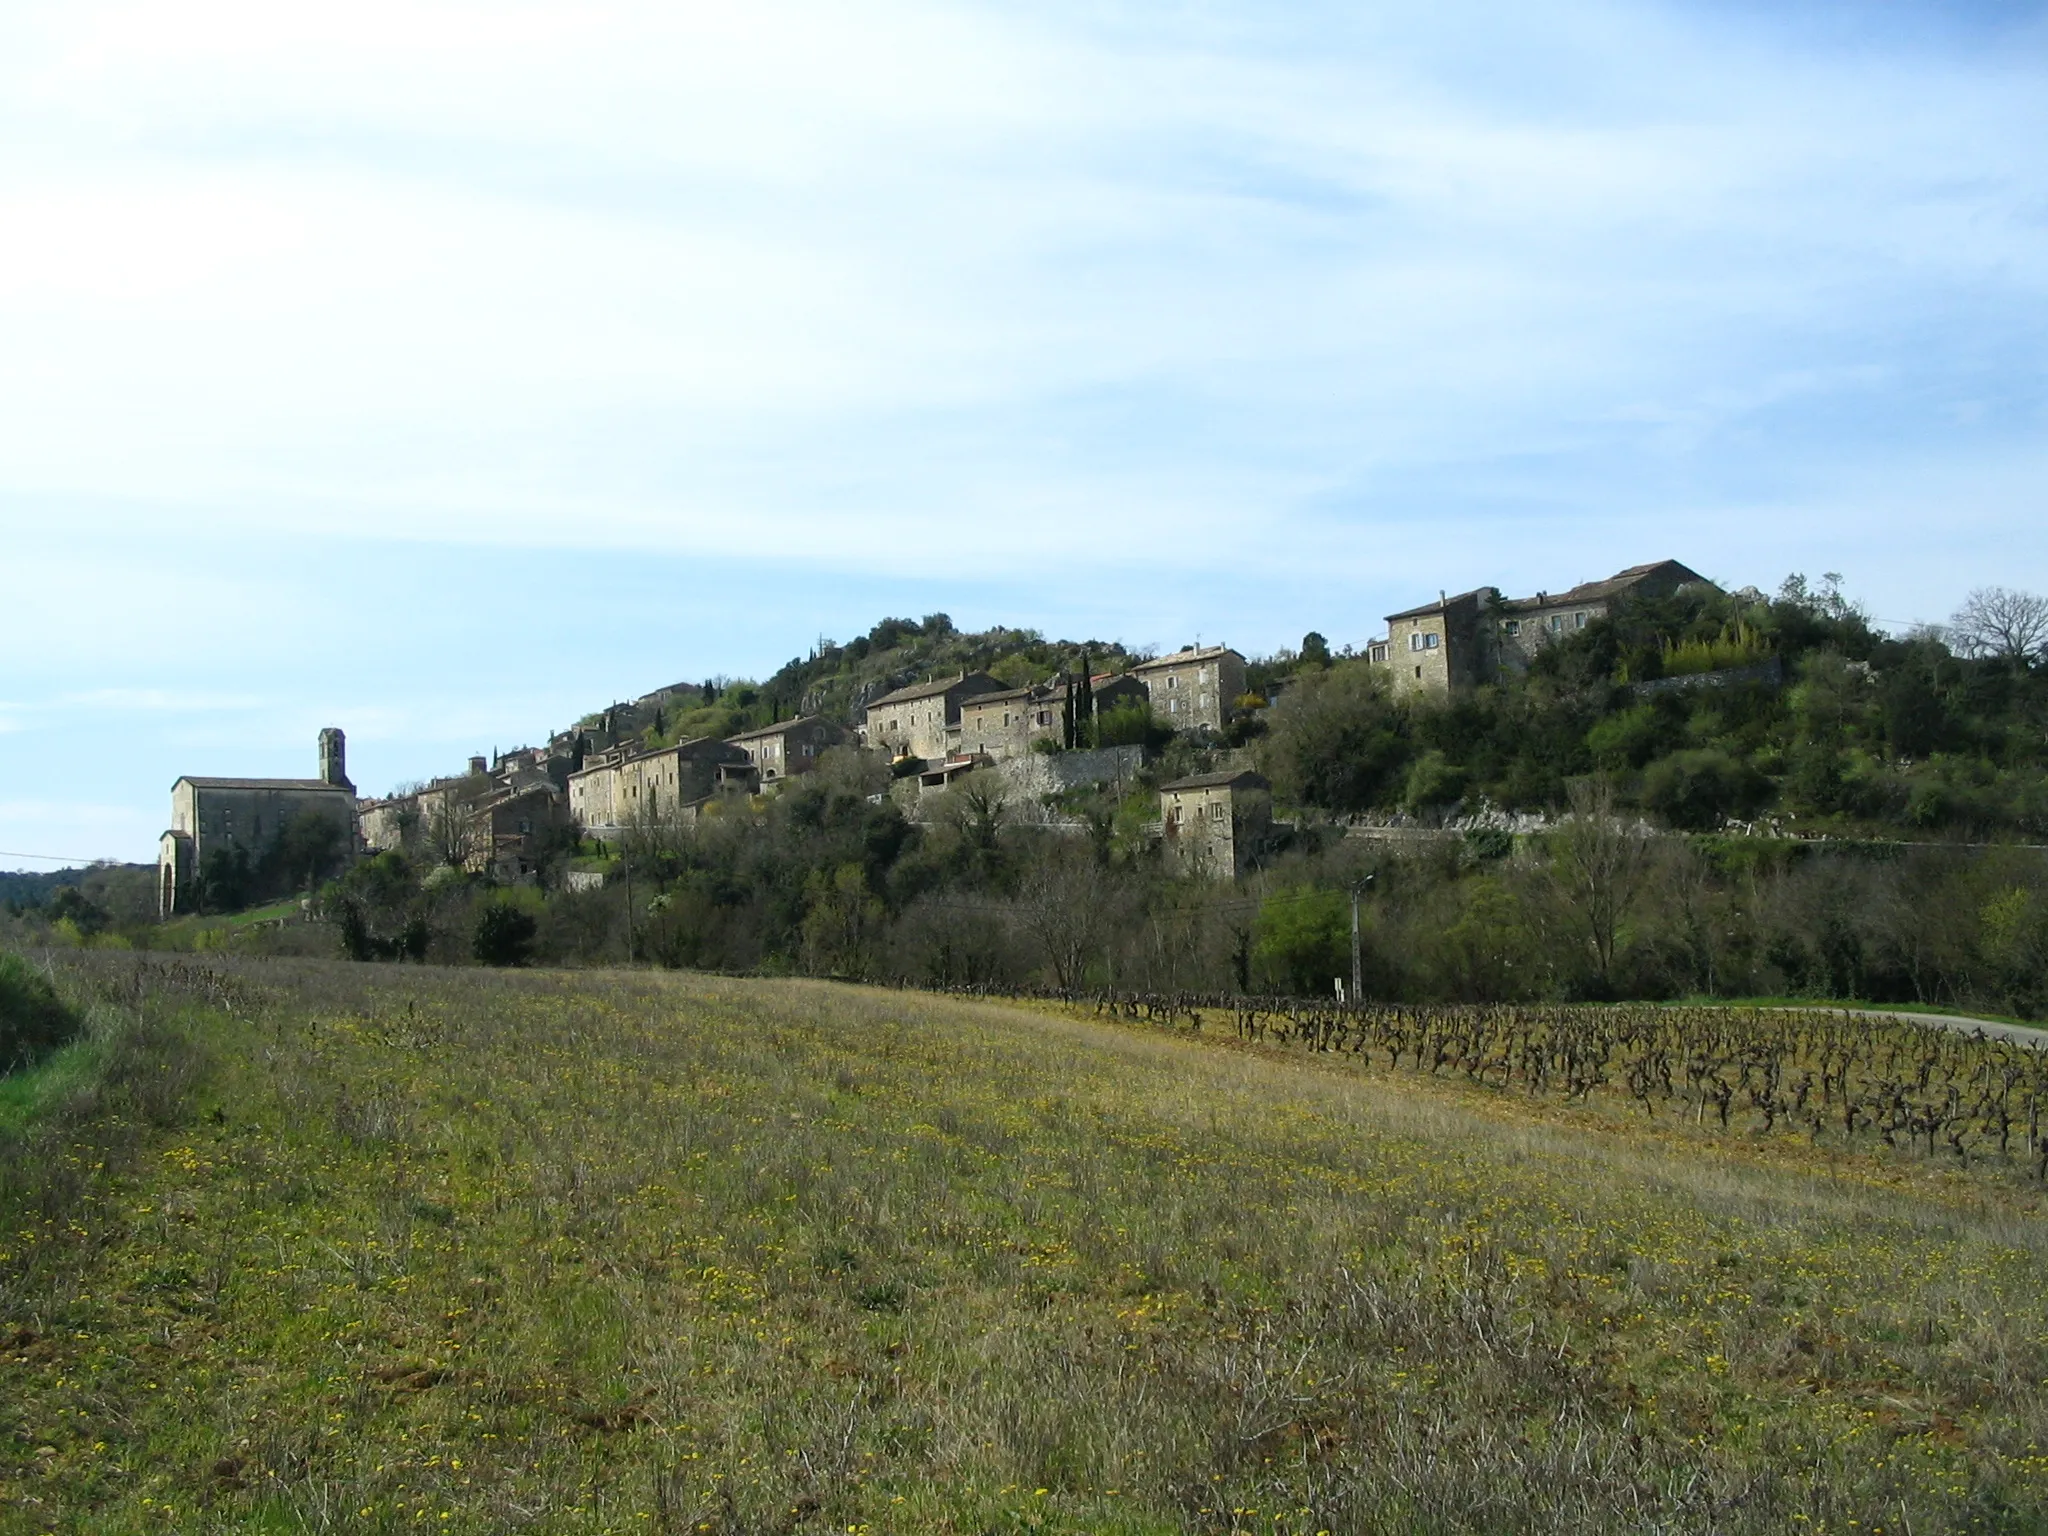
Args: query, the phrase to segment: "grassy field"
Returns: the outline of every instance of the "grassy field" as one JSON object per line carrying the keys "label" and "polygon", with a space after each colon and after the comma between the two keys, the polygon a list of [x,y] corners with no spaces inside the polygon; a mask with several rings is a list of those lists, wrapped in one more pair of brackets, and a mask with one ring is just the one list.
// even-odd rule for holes
{"label": "grassy field", "polygon": [[423,970],[290,961],[123,981],[124,956],[98,957],[103,1007],[180,1034],[208,1065],[191,1092],[75,1120],[33,1179],[17,1167],[0,1252],[0,1528],[25,1531],[1254,1532],[1645,1530],[1899,1532],[2038,1529],[2048,1508],[2048,1321],[2041,1194],[2021,1174],[1579,1109],[1275,1050],[1029,1010],[805,982]]}

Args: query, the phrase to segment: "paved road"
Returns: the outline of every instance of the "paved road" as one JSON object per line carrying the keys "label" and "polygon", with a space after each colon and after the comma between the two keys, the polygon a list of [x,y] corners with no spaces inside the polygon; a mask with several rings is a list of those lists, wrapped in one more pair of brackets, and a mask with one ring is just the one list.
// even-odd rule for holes
{"label": "paved road", "polygon": [[1899,1019],[1969,1033],[1981,1029],[1987,1036],[2040,1048],[2048,1048],[2048,1029],[2013,1024],[1997,1021],[1895,1009],[1813,1009],[1795,1010],[1837,1014],[1846,1013],[1858,1017]]}

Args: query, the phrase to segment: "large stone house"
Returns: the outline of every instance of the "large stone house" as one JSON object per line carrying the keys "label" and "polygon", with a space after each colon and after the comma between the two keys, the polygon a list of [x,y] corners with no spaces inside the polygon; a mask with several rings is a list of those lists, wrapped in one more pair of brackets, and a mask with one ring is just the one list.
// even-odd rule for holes
{"label": "large stone house", "polygon": [[1670,595],[1687,586],[1713,586],[1706,578],[1674,559],[1632,567],[1606,579],[1582,584],[1560,594],[1538,593],[1535,597],[1506,600],[1498,605],[1496,616],[1499,665],[1504,670],[1521,670],[1545,646],[1574,634],[1606,615],[1625,596],[1661,597]]}
{"label": "large stone house", "polygon": [[1167,862],[1181,873],[1216,879],[1232,879],[1243,873],[1266,845],[1272,830],[1270,783],[1250,769],[1189,776],[1160,787],[1161,837]]}
{"label": "large stone house", "polygon": [[863,745],[896,758],[943,759],[957,754],[960,740],[961,712],[964,702],[980,695],[1003,691],[1003,684],[984,673],[976,672],[899,688],[865,705],[860,733]]}
{"label": "large stone house", "polygon": [[346,774],[344,732],[331,726],[318,734],[320,777],[313,779],[272,779],[181,776],[172,787],[171,824],[159,840],[159,915],[164,918],[198,907],[200,882],[209,856],[217,851],[240,852],[250,869],[261,871],[287,829],[304,817],[329,824],[336,858],[344,861],[356,852],[356,793]]}
{"label": "large stone house", "polygon": [[1618,602],[1631,595],[1664,596],[1690,585],[1711,585],[1705,578],[1674,559],[1633,567],[1599,581],[1584,583],[1558,595],[1540,592],[1532,598],[1504,599],[1496,588],[1480,588],[1386,617],[1388,635],[1367,645],[1369,661],[1387,668],[1396,692],[1444,695],[1518,672],[1544,647],[1575,634],[1609,613]]}
{"label": "large stone house", "polygon": [[726,740],[728,744],[742,750],[758,770],[763,785],[810,771],[822,753],[839,742],[841,733],[838,728],[816,716],[808,716],[742,733]]}
{"label": "large stone house", "polygon": [[570,815],[592,836],[610,837],[632,825],[693,820],[696,808],[716,794],[743,794],[758,788],[761,775],[744,748],[706,736],[638,753],[620,747],[599,755],[568,779]]}
{"label": "large stone house", "polygon": [[1245,658],[1230,647],[1220,646],[1193,646],[1173,654],[1133,665],[1128,674],[1145,685],[1155,715],[1176,731],[1205,729],[1220,733],[1234,712],[1237,700],[1246,692]]}

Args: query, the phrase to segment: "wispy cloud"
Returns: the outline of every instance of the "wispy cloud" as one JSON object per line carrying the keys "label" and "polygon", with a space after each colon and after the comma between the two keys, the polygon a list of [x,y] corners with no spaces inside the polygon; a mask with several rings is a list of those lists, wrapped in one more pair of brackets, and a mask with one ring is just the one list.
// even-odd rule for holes
{"label": "wispy cloud", "polygon": [[[1766,585],[1790,567],[1845,569],[1882,612],[1940,612],[1982,579],[2048,586],[2048,372],[2048,35],[2040,5],[1704,5],[1673,0],[1555,0],[1536,6],[991,5],[970,0],[501,4],[374,1],[344,9],[88,0],[0,12],[0,227],[0,415],[0,529],[10,536],[10,626],[0,635],[17,750],[68,708],[120,710],[212,753],[300,754],[307,724],[358,714],[364,742],[489,743],[664,675],[767,668],[856,603],[923,605],[1151,638],[1224,628],[1256,648],[1317,628],[1362,639],[1379,614],[1443,585],[1555,585],[1660,554]],[[1079,561],[1089,580],[1054,591],[1045,572]]]}

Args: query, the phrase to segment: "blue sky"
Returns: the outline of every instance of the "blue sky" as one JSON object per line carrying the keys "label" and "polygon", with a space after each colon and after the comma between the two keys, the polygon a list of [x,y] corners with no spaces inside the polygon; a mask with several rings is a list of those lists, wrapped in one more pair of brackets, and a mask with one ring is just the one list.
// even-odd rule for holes
{"label": "blue sky", "polygon": [[632,3],[0,4],[0,868],[30,853],[149,858],[176,774],[309,772],[319,725],[344,726],[358,783],[379,791],[676,678],[754,673],[897,612],[1173,645],[1199,635],[1263,652],[1316,628],[1343,644],[1441,587],[1551,588],[1672,555],[1734,585],[1836,569],[1884,620],[1939,619],[1977,584],[2048,587],[2048,22],[2040,5],[1315,4]]}

